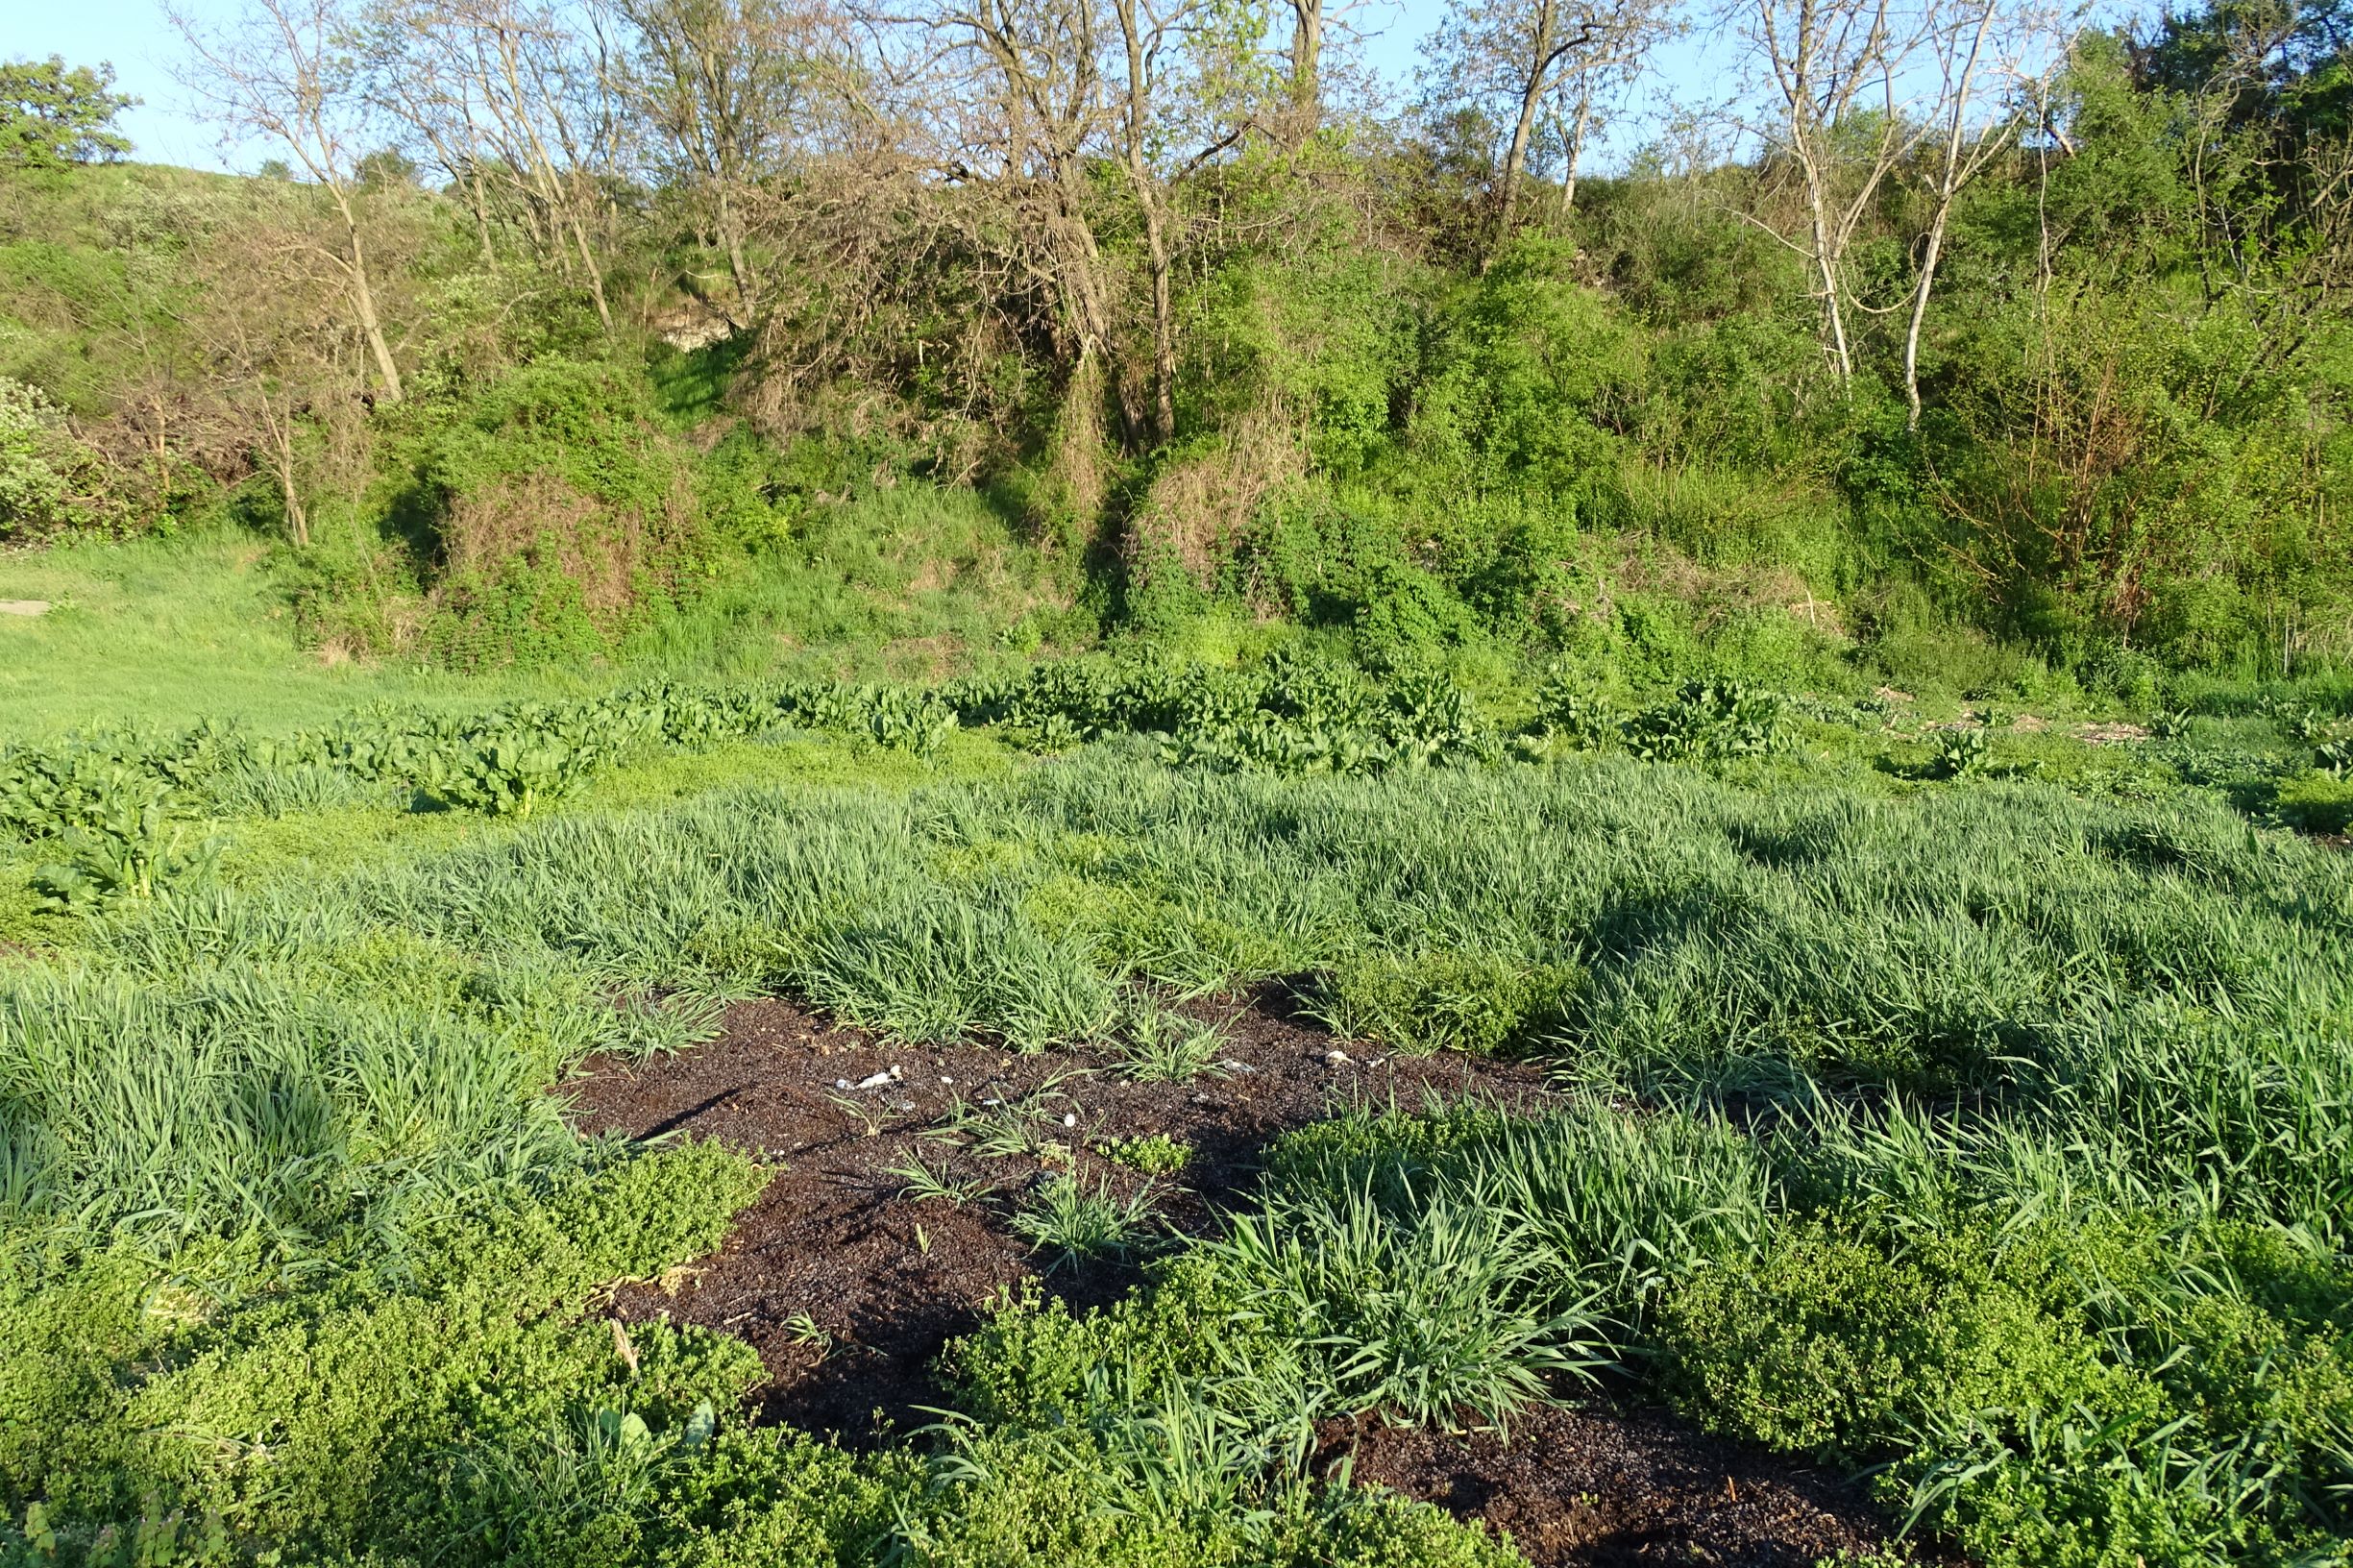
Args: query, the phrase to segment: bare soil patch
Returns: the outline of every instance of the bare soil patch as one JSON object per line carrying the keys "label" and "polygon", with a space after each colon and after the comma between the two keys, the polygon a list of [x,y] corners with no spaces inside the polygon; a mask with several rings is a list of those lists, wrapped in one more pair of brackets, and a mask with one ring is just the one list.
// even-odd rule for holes
{"label": "bare soil patch", "polygon": [[[1189,1164],[1163,1186],[1160,1213],[1175,1232],[1199,1235],[1214,1223],[1215,1205],[1255,1179],[1259,1151],[1275,1137],[1354,1104],[1483,1097],[1524,1108],[1549,1097],[1537,1069],[1456,1056],[1356,1056],[1331,1038],[1244,1000],[1187,1009],[1222,1026],[1221,1066],[1189,1083],[1130,1083],[1111,1054],[1079,1049],[1026,1056],[968,1043],[922,1049],[891,1045],[786,1001],[759,1001],[731,1008],[719,1041],[638,1068],[595,1062],[570,1089],[584,1131],[712,1139],[783,1167],[718,1253],[658,1284],[622,1286],[613,1306],[625,1322],[662,1317],[722,1329],[757,1347],[772,1380],[758,1395],[762,1416],[869,1442],[922,1425],[941,1399],[930,1366],[946,1340],[972,1329],[1002,1289],[1046,1274],[1046,1264],[1008,1224],[1023,1193],[1057,1170],[1127,1197],[1148,1179],[1096,1152],[1105,1140],[1164,1135],[1191,1146]],[[988,1158],[929,1136],[958,1102],[987,1114],[1029,1111],[1046,1155]],[[1046,1285],[1078,1307],[1117,1298],[1138,1278],[1135,1269],[1108,1262],[1054,1273]],[[952,1181],[989,1183],[990,1191],[970,1203],[906,1199],[903,1168],[919,1160]]]}
{"label": "bare soil patch", "polygon": [[1386,1426],[1373,1419],[1327,1427],[1317,1460],[1329,1473],[1345,1460],[1357,1484],[1379,1483],[1509,1535],[1535,1568],[1617,1568],[1664,1563],[1718,1565],[1722,1568],[1805,1568],[1844,1551],[1863,1555],[1889,1543],[1890,1527],[1856,1485],[1772,1455],[1718,1439],[1661,1410],[1601,1407],[1532,1409],[1511,1422],[1507,1433],[1459,1435]]}
{"label": "bare soil patch", "polygon": [[[660,1282],[621,1286],[611,1308],[623,1322],[667,1319],[724,1330],[757,1348],[771,1379],[754,1396],[759,1418],[834,1433],[855,1447],[905,1438],[945,1402],[933,1367],[947,1340],[976,1328],[1002,1290],[1035,1279],[1077,1308],[1115,1300],[1140,1278],[1137,1268],[1111,1261],[1052,1273],[1009,1223],[1024,1192],[1060,1170],[1128,1195],[1147,1179],[1097,1152],[1105,1140],[1164,1135],[1191,1146],[1190,1164],[1163,1186],[1159,1211],[1171,1231],[1198,1236],[1215,1227],[1220,1204],[1249,1188],[1270,1139],[1352,1105],[1479,1099],[1532,1111],[1553,1097],[1536,1068],[1457,1056],[1388,1056],[1286,1017],[1272,987],[1266,993],[1185,1010],[1223,1029],[1219,1069],[1188,1083],[1132,1083],[1111,1053],[1079,1049],[1028,1057],[968,1043],[921,1049],[891,1045],[787,1001],[756,1001],[732,1008],[717,1041],[643,1066],[595,1062],[569,1089],[584,1131],[714,1139],[782,1167],[719,1251]],[[1884,1544],[1889,1529],[1858,1489],[1778,1458],[1708,1436],[1662,1411],[1605,1408],[1531,1409],[1503,1437],[1390,1428],[1373,1419],[1326,1429],[1320,1461],[1329,1469],[1347,1457],[1357,1482],[1385,1484],[1509,1532],[1536,1567],[1666,1562],[1806,1568],[1825,1556]],[[1047,1144],[1042,1153],[992,1157],[927,1136],[959,1105],[992,1114],[1025,1113]],[[990,1184],[986,1194],[965,1203],[905,1197],[902,1168],[919,1159],[949,1181]]]}

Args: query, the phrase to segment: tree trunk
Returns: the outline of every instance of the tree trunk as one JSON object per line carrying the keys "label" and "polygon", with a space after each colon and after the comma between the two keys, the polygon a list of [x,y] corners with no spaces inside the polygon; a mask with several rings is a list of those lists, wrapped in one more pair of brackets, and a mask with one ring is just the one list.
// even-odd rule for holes
{"label": "tree trunk", "polygon": [[484,265],[494,271],[498,263],[489,222],[484,189],[478,166],[470,164],[468,174],[469,194]]}
{"label": "tree trunk", "polygon": [[1918,379],[1919,344],[1949,217],[1963,177],[1962,144],[1973,75],[1993,12],[1991,0],[1980,12],[1971,48],[1952,92],[1951,110],[1935,205],[1912,303],[1903,351],[1903,378],[1908,405],[1907,429],[1918,429],[1923,408]]}
{"label": "tree trunk", "polygon": [[309,543],[306,513],[297,489],[292,415],[281,422],[274,408],[264,415],[269,436],[275,450],[277,476],[280,482],[289,539],[297,549],[306,549]]}
{"label": "tree trunk", "polygon": [[149,446],[155,473],[157,497],[161,498],[169,492],[169,439],[168,417],[164,400],[152,392],[145,398],[153,416],[153,432]]}
{"label": "tree trunk", "polygon": [[[1108,360],[1115,332],[1099,273],[1100,255],[1073,188],[1081,177],[1076,169],[1058,159],[1058,195],[1056,219],[1059,286],[1078,339],[1080,360],[1098,355]],[[1115,377],[1115,392],[1120,412],[1122,443],[1131,449],[1137,446],[1144,426],[1128,377]]]}
{"label": "tree trunk", "polygon": [[739,329],[748,325],[756,306],[757,283],[746,257],[741,225],[723,177],[714,179],[720,228],[737,295],[740,319],[730,318]]}
{"label": "tree trunk", "polygon": [[570,226],[586,277],[594,306],[602,330],[609,334],[613,325],[605,291],[603,275],[595,257],[583,227],[576,213]]}
{"label": "tree trunk", "polygon": [[1320,62],[1324,19],[1324,0],[1290,0],[1295,19],[1290,55],[1289,93],[1291,105],[1300,121],[1298,135],[1303,140],[1316,129],[1320,118]]}
{"label": "tree trunk", "polygon": [[1524,86],[1517,116],[1502,172],[1495,242],[1498,248],[1507,238],[1535,117],[1555,53],[1556,10],[1554,0],[1542,0],[1530,74]]}
{"label": "tree trunk", "polygon": [[1903,376],[1908,405],[1907,429],[1918,429],[1923,411],[1918,374],[1919,346],[1949,210],[1949,195],[1939,204],[1931,223],[1909,317],[1903,352]]}
{"label": "tree trunk", "polygon": [[1574,128],[1559,128],[1556,115],[1556,128],[1562,129],[1564,170],[1556,221],[1564,226],[1571,215],[1582,148],[1591,114],[1592,101],[1589,90],[1580,93]]}
{"label": "tree trunk", "polygon": [[282,474],[282,490],[290,540],[298,550],[306,550],[309,543],[307,528],[306,514],[297,494],[291,471]]}
{"label": "tree trunk", "polygon": [[350,282],[354,304],[359,325],[384,384],[384,402],[397,404],[404,395],[403,382],[383,333],[377,313],[360,236],[348,204],[342,208],[351,254]]}
{"label": "tree trunk", "polygon": [[1172,297],[1171,265],[1157,194],[1143,207],[1154,313],[1154,347],[1155,445],[1165,445],[1175,438],[1173,389],[1178,373]]}
{"label": "tree trunk", "polygon": [[1829,194],[1824,186],[1823,178],[1810,154],[1802,152],[1805,169],[1810,214],[1813,259],[1823,306],[1825,338],[1834,373],[1842,388],[1851,385],[1852,362],[1844,318],[1839,279],[1841,253],[1836,228],[1828,211]]}
{"label": "tree trunk", "polygon": [[[589,242],[571,183],[556,169],[544,137],[527,116],[532,95],[525,89],[518,40],[502,26],[497,34],[501,69],[515,114],[515,124],[529,154],[532,179],[547,205],[550,229],[547,239],[569,274],[569,260],[564,256],[564,236],[567,229],[576,251],[601,328],[609,334],[612,323],[601,272]],[[485,75],[483,82],[486,97],[495,98],[493,85]]]}
{"label": "tree trunk", "polygon": [[1521,93],[1519,109],[1502,172],[1495,236],[1487,255],[1490,263],[1495,251],[1508,238],[1536,114],[1560,58],[1591,41],[1591,28],[1584,29],[1572,38],[1560,38],[1556,0],[1540,0],[1528,72]]}
{"label": "tree trunk", "polygon": [[[1145,160],[1150,85],[1136,0],[1118,0],[1115,8],[1123,38],[1127,77],[1124,114],[1126,168],[1144,226],[1152,298],[1154,336],[1152,441],[1164,446],[1174,436],[1173,384],[1177,376],[1170,263],[1162,189]],[[1295,0],[1304,19],[1305,6],[1316,0]]]}

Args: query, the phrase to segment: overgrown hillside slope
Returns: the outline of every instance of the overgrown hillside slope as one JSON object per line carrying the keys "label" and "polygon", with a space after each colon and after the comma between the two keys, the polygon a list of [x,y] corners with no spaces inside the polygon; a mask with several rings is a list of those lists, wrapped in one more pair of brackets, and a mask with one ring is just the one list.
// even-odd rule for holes
{"label": "overgrown hillside slope", "polygon": [[[1181,638],[1274,617],[1347,639],[1364,659],[1570,657],[1638,687],[1690,662],[1782,685],[1857,669],[1876,683],[2039,698],[2045,679],[2136,698],[2168,669],[2288,675],[2348,656],[2352,536],[2342,58],[2327,5],[2262,17],[2231,8],[2107,34],[2047,37],[1976,97],[1944,104],[1966,180],[1924,134],[1816,146],[1801,120],[1729,159],[1644,154],[1623,175],[1576,179],[1564,146],[1488,165],[1485,88],[1390,122],[1335,104],[1310,135],[1250,97],[1273,79],[1213,66],[1207,34],[1169,42],[1190,73],[1137,106],[1147,135],[1131,159],[1106,120],[1081,120],[1079,162],[958,182],[918,177],[990,120],[984,70],[903,104],[892,151],[826,151],[833,116],[870,113],[815,87],[786,107],[797,132],[699,165],[683,154],[692,86],[666,75],[697,30],[796,81],[841,83],[875,67],[849,37],[760,31],[752,10],[646,7],[626,74],[599,88],[611,142],[537,169],[456,160],[438,107],[383,86],[456,66],[477,21],[348,22],[349,74],[315,86],[349,125],[305,179],[229,180],[131,165],[12,169],[0,188],[0,407],[12,470],[0,525],[15,540],[231,524],[273,544],[303,637],[319,648],[467,667],[602,657],[807,551],[830,513],[911,488],[975,497],[1042,560],[1069,617],[1035,620],[1016,641],[1079,642],[1124,628]],[[1157,162],[1188,117],[1238,127],[1199,161]],[[532,44],[556,82],[591,41],[552,26]],[[1842,202],[1837,256],[1810,255],[1822,183]],[[502,108],[519,133],[577,107],[527,97]]]}

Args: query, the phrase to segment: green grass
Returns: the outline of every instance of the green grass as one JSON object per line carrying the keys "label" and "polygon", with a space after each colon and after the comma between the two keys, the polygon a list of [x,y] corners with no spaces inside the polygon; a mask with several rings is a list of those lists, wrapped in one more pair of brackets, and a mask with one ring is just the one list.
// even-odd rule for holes
{"label": "green grass", "polygon": [[682,611],[661,617],[624,644],[619,658],[629,665],[741,678],[781,674],[865,679],[936,680],[972,668],[1025,658],[1056,646],[1084,645],[1095,637],[1093,617],[1073,607],[1074,580],[1067,567],[1044,556],[980,495],[911,482],[880,490],[860,484],[847,503],[813,505],[801,514],[787,544],[731,564]]}
{"label": "green grass", "polygon": [[505,697],[573,694],[610,683],[596,676],[515,675],[483,680],[401,664],[329,663],[304,648],[266,544],[222,530],[188,539],[74,543],[37,551],[0,554],[0,598],[46,600],[57,607],[41,618],[0,617],[0,738],[24,739],[101,726],[182,727],[202,717],[233,719],[271,732],[314,723],[375,702],[394,701],[450,708],[479,706]]}
{"label": "green grass", "polygon": [[[1317,1482],[1302,1467],[1317,1422],[1361,1414],[1508,1426],[1531,1402],[1614,1383],[1738,1436],[1874,1474],[1890,1511],[1950,1534],[1985,1562],[2329,1563],[2352,1486],[2353,860],[2247,818],[2213,753],[2278,771],[2309,753],[2271,719],[2202,717],[2178,740],[2107,747],[2004,729],[1968,775],[1929,777],[1935,732],[1822,709],[1761,752],[1703,715],[1686,762],[1643,762],[1611,737],[1517,746],[1445,684],[1365,685],[1299,664],[1213,676],[1092,663],[963,688],[958,701],[1005,723],[930,745],[936,703],[721,691],[678,694],[673,740],[623,749],[528,818],[415,809],[388,790],[287,801],[235,772],[190,783],[230,843],[215,878],[86,915],[7,914],[0,988],[0,1334],[37,1352],[0,1392],[0,1547],[78,1553],[127,1539],[202,1558],[377,1555],[386,1561],[1497,1562],[1500,1550],[1423,1510]],[[589,1052],[674,1050],[708,1036],[722,997],[782,992],[907,1041],[984,1039],[1022,1052],[1104,1043],[1140,1078],[1214,1072],[1218,1040],[1167,998],[1281,978],[1309,1009],[1393,1047],[1532,1054],[1571,1092],[1543,1117],[1431,1108],[1342,1116],[1287,1139],[1222,1237],[1164,1250],[1144,1290],[1090,1315],[1015,1299],[953,1355],[955,1414],[940,1433],[860,1459],[742,1422],[748,1353],[724,1335],[646,1331],[628,1366],[590,1310],[598,1284],[707,1251],[760,1174],[711,1148],[637,1151],[574,1137],[551,1090]],[[1148,1202],[1066,1177],[999,1216],[1058,1266],[1146,1248]],[[969,1109],[955,1126],[975,1151],[1039,1152],[1061,1130],[1050,1086],[1033,1105]],[[1378,722],[1397,737],[1350,772],[1348,725]],[[1126,733],[1172,712],[1195,740]],[[777,699],[823,723],[774,733]],[[1201,745],[1210,721],[1255,739]]]}
{"label": "green grass", "polygon": [[185,538],[76,543],[0,556],[0,599],[46,600],[58,607],[42,618],[0,617],[0,740],[35,738],[99,726],[179,727],[202,718],[232,719],[271,733],[318,723],[380,701],[465,710],[503,699],[593,695],[626,681],[661,675],[750,678],[779,674],[929,679],[1034,654],[1056,640],[1091,639],[1091,621],[1072,610],[1061,577],[976,495],[909,485],[817,511],[788,545],[735,560],[683,609],[660,614],[599,667],[458,674],[408,660],[343,660],[306,646],[292,609],[285,563],[268,541],[227,527]]}

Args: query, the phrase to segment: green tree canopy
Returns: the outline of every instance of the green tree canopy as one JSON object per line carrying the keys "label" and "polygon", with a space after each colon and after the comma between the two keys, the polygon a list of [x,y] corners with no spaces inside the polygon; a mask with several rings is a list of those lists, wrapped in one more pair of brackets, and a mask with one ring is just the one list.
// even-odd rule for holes
{"label": "green tree canopy", "polygon": [[116,116],[138,100],[111,91],[113,73],[111,65],[67,67],[61,56],[42,61],[16,61],[0,64],[0,166],[40,168],[112,159],[130,152],[133,143],[111,125]]}

